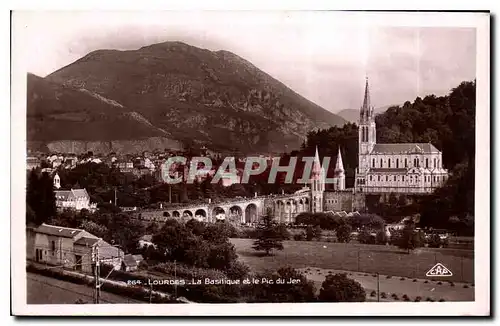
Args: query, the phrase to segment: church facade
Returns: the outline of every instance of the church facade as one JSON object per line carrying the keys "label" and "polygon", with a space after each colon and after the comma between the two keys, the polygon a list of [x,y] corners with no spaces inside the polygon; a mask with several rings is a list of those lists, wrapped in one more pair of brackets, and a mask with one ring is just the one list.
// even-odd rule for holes
{"label": "church facade", "polygon": [[374,107],[371,107],[368,80],[367,78],[365,88],[363,104],[360,110],[358,151],[358,167],[355,174],[355,193],[363,193],[430,194],[437,188],[443,185],[448,177],[448,171],[442,167],[442,152],[430,143],[402,143],[380,144],[376,142],[376,128],[374,112]]}

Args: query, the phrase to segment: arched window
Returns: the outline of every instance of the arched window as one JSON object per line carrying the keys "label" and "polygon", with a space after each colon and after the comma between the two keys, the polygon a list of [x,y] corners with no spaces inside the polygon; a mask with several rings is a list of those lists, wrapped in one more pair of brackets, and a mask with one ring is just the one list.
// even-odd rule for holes
{"label": "arched window", "polygon": [[372,162],[372,167],[375,167],[375,160],[373,157]]}
{"label": "arched window", "polygon": [[389,176],[386,176],[386,182],[389,181]]}
{"label": "arched window", "polygon": [[408,166],[407,158],[405,158],[405,168],[409,167]]}
{"label": "arched window", "polygon": [[383,166],[383,160],[381,157],[380,162],[380,168],[384,167]]}
{"label": "arched window", "polygon": [[402,177],[402,180],[404,183],[405,179],[404,174]]}
{"label": "arched window", "polygon": [[425,161],[426,168],[430,167],[428,165],[428,158],[426,158]]}
{"label": "arched window", "polygon": [[379,175],[378,177],[378,181],[381,181],[381,176]]}
{"label": "arched window", "polygon": [[388,162],[388,168],[391,168],[391,160],[389,157]]}
{"label": "arched window", "polygon": [[399,158],[396,158],[396,168],[399,168]]}
{"label": "arched window", "polygon": [[370,175],[370,181],[372,181],[372,175]]}
{"label": "arched window", "polygon": [[436,158],[435,157],[433,161],[434,167],[435,168],[437,168],[436,162]]}

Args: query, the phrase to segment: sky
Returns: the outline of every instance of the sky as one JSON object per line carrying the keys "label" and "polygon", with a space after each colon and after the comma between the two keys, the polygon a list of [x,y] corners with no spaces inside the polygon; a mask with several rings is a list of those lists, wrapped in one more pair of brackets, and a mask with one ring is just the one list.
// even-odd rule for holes
{"label": "sky", "polygon": [[369,78],[372,105],[378,107],[403,103],[428,94],[445,95],[462,81],[476,79],[476,29],[472,26],[438,16],[429,20],[414,15],[410,17],[378,14],[315,11],[307,12],[192,12],[16,12],[13,17],[19,28],[13,30],[13,42],[22,42],[25,63],[27,71],[43,77],[98,49],[134,50],[146,45],[168,41],[181,41],[191,45],[212,50],[227,50],[241,56],[303,96],[330,111],[337,112],[343,109],[357,109],[362,105],[365,77]]}

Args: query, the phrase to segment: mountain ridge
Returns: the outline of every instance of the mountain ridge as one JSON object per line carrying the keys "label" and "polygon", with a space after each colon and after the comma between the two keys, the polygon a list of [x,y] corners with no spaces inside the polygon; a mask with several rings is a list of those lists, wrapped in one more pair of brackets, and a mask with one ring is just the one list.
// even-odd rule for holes
{"label": "mountain ridge", "polygon": [[[345,120],[352,123],[356,123],[357,125],[359,118],[359,109],[345,109],[338,111],[336,114],[341,117]],[[395,106],[397,105],[388,105],[386,106],[385,106],[374,108],[374,111],[376,115],[384,112],[390,107]]]}
{"label": "mountain ridge", "polygon": [[67,66],[57,70],[44,78],[48,82],[60,85],[65,89],[83,89],[114,104],[120,104],[126,112],[135,112],[154,126],[149,130],[156,136],[166,135],[175,140],[189,145],[204,146],[218,150],[232,150],[246,152],[278,152],[299,147],[309,131],[320,128],[343,125],[346,121],[302,96],[240,56],[226,50],[212,51],[191,46],[181,42],[163,42],[142,47],[136,50],[95,50]]}

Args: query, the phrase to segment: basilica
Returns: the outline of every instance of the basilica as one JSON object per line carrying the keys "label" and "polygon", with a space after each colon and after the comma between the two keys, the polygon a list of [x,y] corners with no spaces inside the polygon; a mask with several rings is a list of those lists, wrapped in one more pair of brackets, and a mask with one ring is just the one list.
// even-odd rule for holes
{"label": "basilica", "polygon": [[430,143],[399,143],[381,144],[376,142],[376,126],[374,112],[374,107],[371,106],[368,79],[366,81],[364,98],[362,107],[360,107],[358,153],[358,166],[355,179],[355,192],[362,193],[395,193],[422,194],[431,193],[445,182],[448,176],[448,171],[442,167],[442,152]]}

